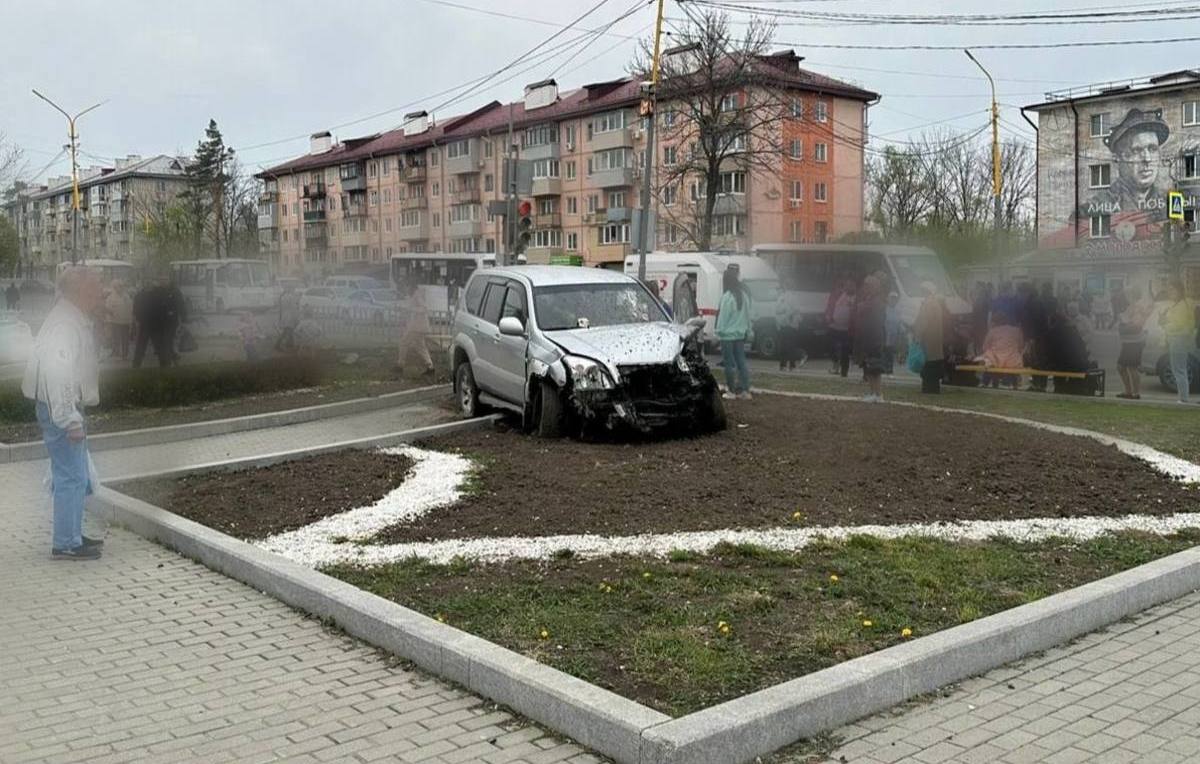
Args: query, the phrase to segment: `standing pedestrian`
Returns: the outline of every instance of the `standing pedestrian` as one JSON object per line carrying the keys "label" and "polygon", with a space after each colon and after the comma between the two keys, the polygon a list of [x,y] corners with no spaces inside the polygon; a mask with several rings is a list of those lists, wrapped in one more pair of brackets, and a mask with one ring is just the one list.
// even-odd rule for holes
{"label": "standing pedestrian", "polygon": [[750,378],[745,348],[752,335],[750,297],[740,281],[740,267],[728,266],[723,275],[723,293],[719,303],[715,328],[715,332],[721,344],[723,364],[728,390],[723,396],[728,399],[736,398],[750,401]]}
{"label": "standing pedestrian", "polygon": [[141,367],[152,333],[156,328],[154,324],[157,314],[154,303],[155,299],[153,286],[144,282],[134,295],[132,306],[134,340],[135,344],[132,365],[135,369]]}
{"label": "standing pedestrian", "polygon": [[1169,362],[1176,386],[1179,403],[1186,404],[1190,402],[1190,382],[1189,366],[1196,341],[1196,312],[1194,304],[1187,298],[1183,281],[1176,276],[1167,281],[1167,306],[1160,311],[1159,322],[1165,333]]}
{"label": "standing pedestrian", "polygon": [[152,338],[161,367],[178,365],[179,357],[176,348],[176,338],[180,327],[186,320],[186,304],[181,291],[170,276],[164,276],[160,283],[159,309],[161,313],[157,341]]}
{"label": "standing pedestrian", "polygon": [[1140,401],[1141,367],[1146,340],[1145,324],[1152,311],[1151,304],[1144,301],[1139,288],[1117,289],[1113,296],[1113,304],[1126,306],[1118,318],[1117,328],[1120,348],[1117,364],[1124,390],[1115,397]]}
{"label": "standing pedestrian", "polygon": [[18,311],[20,307],[21,292],[14,279],[5,291],[6,309],[9,311]]}
{"label": "standing pedestrian", "polygon": [[899,307],[899,294],[893,291],[888,294],[884,317],[884,373],[890,376],[894,373],[894,367],[898,349],[902,340],[901,334],[902,330]]}
{"label": "standing pedestrian", "polygon": [[410,356],[415,355],[423,366],[423,375],[430,376],[434,374],[435,368],[427,346],[427,338],[431,330],[424,292],[419,284],[410,283],[407,287],[407,317],[399,343],[398,369],[402,377]]}
{"label": "standing pedestrian", "polygon": [[921,284],[923,298],[914,326],[914,333],[925,354],[925,363],[921,370],[922,386],[922,393],[937,394],[941,393],[941,381],[944,375],[944,349],[946,314],[946,306],[934,283],[927,281]]}
{"label": "standing pedestrian", "polygon": [[301,318],[301,297],[293,285],[289,283],[280,297],[279,304],[279,333],[275,345],[275,351],[295,352],[296,348],[295,330]]}
{"label": "standing pedestrian", "polygon": [[886,309],[882,284],[876,276],[870,276],[863,280],[856,306],[854,352],[855,358],[863,370],[864,377],[869,387],[869,392],[863,399],[869,402],[882,402],[882,375],[886,368],[885,358],[886,350]]}
{"label": "standing pedestrian", "polygon": [[133,304],[123,281],[114,280],[105,302],[105,309],[107,316],[110,333],[110,339],[113,355],[123,361],[128,360],[131,328],[133,317]]}
{"label": "standing pedestrian", "polygon": [[847,278],[842,283],[827,312],[828,333],[830,338],[833,355],[833,366],[831,372],[847,378],[850,363],[851,349],[851,324],[853,319],[855,292],[853,280]]}
{"label": "standing pedestrian", "polygon": [[261,338],[261,331],[257,321],[250,311],[244,311],[239,315],[238,332],[241,339],[246,360],[250,362],[255,362],[259,360],[259,353],[258,349]]}
{"label": "standing pedestrian", "polygon": [[800,331],[803,319],[801,295],[788,278],[784,283],[782,291],[776,302],[775,316],[779,339],[779,370],[795,370],[800,356]]}
{"label": "standing pedestrian", "polygon": [[84,499],[93,489],[86,437],[84,407],[99,404],[99,363],[94,340],[92,316],[101,308],[102,290],[98,273],[82,267],[72,267],[63,271],[57,283],[60,295],[39,330],[32,355],[27,364],[22,384],[22,394],[35,402],[36,413],[50,460],[53,503],[53,531],[51,553],[53,559],[82,560],[99,558],[102,541],[83,536]]}

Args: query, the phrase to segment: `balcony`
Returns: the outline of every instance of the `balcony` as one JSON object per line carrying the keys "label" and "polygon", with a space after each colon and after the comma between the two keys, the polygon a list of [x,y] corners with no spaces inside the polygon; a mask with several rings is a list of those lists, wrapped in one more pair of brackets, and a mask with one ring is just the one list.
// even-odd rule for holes
{"label": "balcony", "polygon": [[302,196],[307,199],[322,198],[326,197],[326,185],[322,182],[316,182],[318,183],[306,184],[302,187]]}
{"label": "balcony", "polygon": [[428,209],[428,198],[423,196],[416,197],[407,197],[399,201],[399,205],[401,210]]}
{"label": "balcony", "polygon": [[533,161],[547,159],[556,159],[560,158],[561,153],[559,141],[521,148],[521,158]]}
{"label": "balcony", "polygon": [[424,182],[427,178],[427,168],[423,165],[417,165],[415,166],[408,166],[404,168],[403,177],[406,182]]}
{"label": "balcony", "polygon": [[447,235],[452,238],[472,238],[482,235],[484,227],[483,221],[475,220],[467,220],[469,221],[452,222],[447,225]]}
{"label": "balcony", "polygon": [[430,230],[428,221],[423,218],[419,224],[414,226],[403,226],[398,229],[398,235],[401,240],[407,242],[428,240],[430,235]]}
{"label": "balcony", "polygon": [[450,203],[454,205],[467,204],[479,204],[481,199],[481,191],[477,188],[461,189],[450,194]]}
{"label": "balcony", "polygon": [[716,199],[713,212],[714,215],[745,215],[747,210],[746,199],[745,194],[721,194]]}
{"label": "balcony", "polygon": [[366,178],[360,173],[350,177],[344,177],[340,178],[340,187],[343,192],[360,191],[365,191],[368,186]]}
{"label": "balcony", "polygon": [[539,229],[553,229],[562,227],[562,217],[561,213],[556,212],[548,213],[536,214],[533,219],[534,228]]}
{"label": "balcony", "polygon": [[307,210],[303,211],[303,223],[324,223],[326,220],[326,211],[322,209],[318,210]]}
{"label": "balcony", "polygon": [[259,196],[260,203],[264,204],[268,204],[277,202],[279,198],[279,193],[277,189],[264,189]]}
{"label": "balcony", "polygon": [[268,230],[278,228],[279,224],[279,219],[277,213],[266,213],[258,215],[257,220],[257,226],[259,230]]}
{"label": "balcony", "polygon": [[556,177],[546,177],[544,178],[535,178],[532,182],[532,192],[533,196],[557,196],[561,194],[562,190],[562,183],[560,178]]}
{"label": "balcony", "polygon": [[479,152],[480,146],[478,139],[469,139],[470,153],[451,158],[447,156],[445,160],[445,169],[448,174],[456,175],[478,173],[482,159]]}
{"label": "balcony", "polygon": [[345,203],[342,207],[342,215],[343,219],[365,217],[368,215],[368,206],[366,202]]}
{"label": "balcony", "polygon": [[591,212],[586,213],[583,217],[585,225],[601,225],[609,222],[607,209],[599,208]]}
{"label": "balcony", "polygon": [[600,188],[608,188],[627,187],[633,185],[633,168],[624,167],[604,170],[595,170],[590,177],[590,185]]}
{"label": "balcony", "polygon": [[607,208],[606,222],[613,223],[621,223],[630,222],[632,218],[632,209],[627,207],[622,207],[618,208]]}
{"label": "balcony", "polygon": [[632,128],[626,126],[625,128],[593,134],[589,146],[592,151],[598,151],[626,147],[630,147],[634,145]]}

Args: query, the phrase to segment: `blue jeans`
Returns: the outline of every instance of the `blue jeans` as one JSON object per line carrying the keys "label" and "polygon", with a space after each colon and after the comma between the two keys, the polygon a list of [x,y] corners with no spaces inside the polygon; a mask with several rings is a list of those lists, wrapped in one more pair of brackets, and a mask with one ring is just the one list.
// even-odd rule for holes
{"label": "blue jeans", "polygon": [[[745,349],[745,342],[741,340],[722,340],[721,344],[723,364],[728,389],[732,393],[747,393],[750,389],[750,378]],[[740,378],[740,386],[737,382]]]}
{"label": "blue jeans", "polygon": [[86,441],[70,442],[66,431],[53,423],[47,404],[39,401],[36,406],[37,419],[42,429],[44,442],[50,457],[53,500],[53,529],[52,548],[57,549],[73,549],[81,546],[84,505],[85,497],[92,492]]}
{"label": "blue jeans", "polygon": [[1167,343],[1170,367],[1176,383],[1179,401],[1189,402],[1190,381],[1188,373],[1189,369],[1189,358],[1194,346],[1194,337],[1190,335],[1168,335]]}

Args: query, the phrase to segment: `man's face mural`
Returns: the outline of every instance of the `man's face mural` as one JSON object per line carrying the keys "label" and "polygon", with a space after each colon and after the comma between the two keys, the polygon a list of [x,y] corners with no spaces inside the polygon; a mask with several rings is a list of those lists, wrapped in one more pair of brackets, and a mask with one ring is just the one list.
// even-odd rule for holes
{"label": "man's face mural", "polygon": [[1154,132],[1146,130],[1135,133],[1122,141],[1117,148],[1116,154],[1119,161],[1119,173],[1140,190],[1145,191],[1152,187],[1157,179],[1161,161],[1161,155],[1158,137]]}

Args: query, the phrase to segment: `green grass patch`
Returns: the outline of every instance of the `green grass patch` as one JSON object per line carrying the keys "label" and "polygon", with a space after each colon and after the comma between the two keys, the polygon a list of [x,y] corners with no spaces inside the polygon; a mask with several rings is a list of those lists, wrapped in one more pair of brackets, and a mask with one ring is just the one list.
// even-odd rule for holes
{"label": "green grass patch", "polygon": [[1190,547],[1200,538],[1197,532],[1164,537],[1127,533],[1087,541],[952,543],[924,538],[890,540],[862,537],[814,544],[794,554],[747,545],[724,545],[705,555],[674,553],[668,559],[610,558],[598,560],[561,559],[484,566],[460,560],[446,567],[415,560],[371,568],[335,567],[327,573],[675,716],[687,713],[899,643],[1026,603]]}
{"label": "green grass patch", "polygon": [[[1050,394],[1012,394],[961,387],[943,386],[941,395],[923,395],[912,385],[885,386],[884,396],[890,400],[935,405],[1029,419],[1050,424],[1083,428],[1138,442],[1194,462],[1200,462],[1200,407],[1188,409],[1171,405],[1125,405],[1100,400]],[[860,388],[843,382],[807,377],[760,374],[755,383],[762,388],[784,391],[851,396],[861,395]]]}

